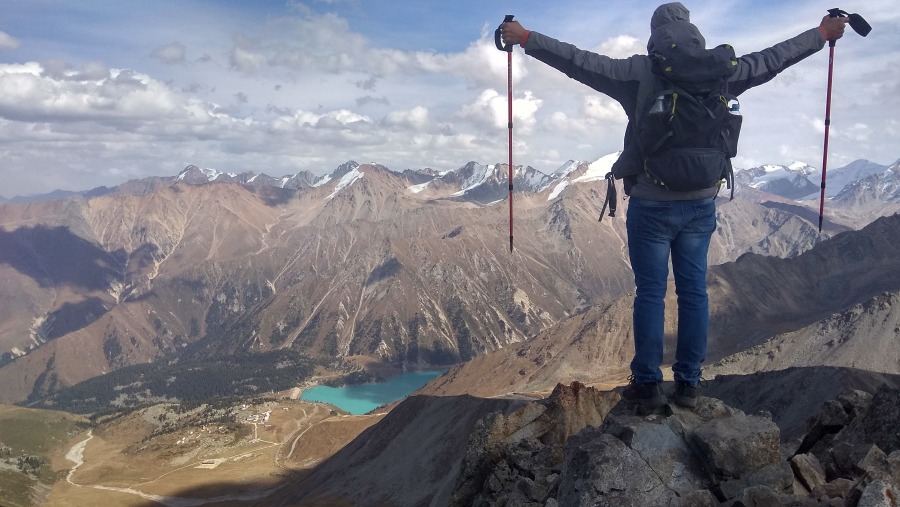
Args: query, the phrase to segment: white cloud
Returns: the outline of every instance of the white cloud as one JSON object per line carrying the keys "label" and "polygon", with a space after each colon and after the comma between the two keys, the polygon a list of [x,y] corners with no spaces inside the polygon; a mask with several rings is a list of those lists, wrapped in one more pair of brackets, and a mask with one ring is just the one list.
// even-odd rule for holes
{"label": "white cloud", "polygon": [[618,103],[608,97],[599,95],[588,95],[584,97],[583,106],[583,112],[587,117],[603,121],[614,122],[624,127],[627,122],[627,118],[623,109]]}
{"label": "white cloud", "polygon": [[429,122],[429,115],[427,107],[417,106],[409,110],[401,111],[392,111],[385,117],[382,124],[390,128],[396,128],[401,127],[416,130],[420,130],[428,126]]}
{"label": "white cloud", "polygon": [[235,43],[230,55],[230,64],[232,68],[245,73],[251,73],[261,70],[267,63],[267,56],[254,50],[256,46],[255,42],[243,36],[239,36],[235,38]]}
{"label": "white cloud", "polygon": [[178,42],[174,42],[155,49],[150,55],[164,63],[173,64],[177,64],[185,62],[186,48],[184,44]]}
{"label": "white cloud", "polygon": [[101,65],[89,65],[81,72],[70,71],[62,74],[45,73],[41,64],[31,63],[23,65],[0,65],[0,116],[21,121],[64,121],[153,120],[177,115],[177,99],[165,85],[144,75],[127,70],[110,71]]}
{"label": "white cloud", "polygon": [[646,54],[646,43],[641,41],[634,37],[629,35],[620,35],[606,40],[593,50],[598,53],[609,56],[613,58],[627,58],[633,55],[640,54]]}
{"label": "white cloud", "polygon": [[[373,160],[395,169],[427,166],[441,170],[459,167],[469,160],[491,163],[506,160],[508,54],[493,47],[494,21],[444,25],[442,33],[429,32],[436,24],[395,19],[359,1],[293,2],[262,14],[266,7],[209,10],[188,0],[179,5],[180,18],[102,21],[114,18],[95,15],[78,34],[85,39],[6,39],[0,31],[0,49],[11,49],[7,63],[0,66],[0,149],[4,195],[118,183],[118,178],[175,173],[190,162],[234,172],[251,169],[279,175],[305,169],[324,174],[348,159]],[[516,160],[550,172],[569,159],[592,160],[621,148],[626,116],[617,103],[517,49],[512,52]],[[899,158],[900,130],[891,114],[900,102],[899,76],[891,62],[900,61],[900,48],[894,39],[898,16],[892,0],[875,0],[865,8],[875,29],[866,40],[850,34],[839,44],[835,72],[832,151],[889,164]],[[802,160],[814,165],[821,158],[827,48],[740,98],[745,113],[740,160],[774,164]],[[651,6],[628,8],[614,18],[595,11],[561,10],[537,3],[521,16],[526,26],[619,59],[644,52]],[[784,24],[732,23],[745,9],[736,3],[717,4],[701,2],[691,13],[710,42],[734,42],[739,52],[756,51],[815,25],[823,14],[821,6],[806,0],[789,8],[802,10],[803,20],[787,20]],[[40,63],[16,61],[19,43]],[[430,40],[452,40],[453,49],[430,49]]]}
{"label": "white cloud", "polygon": [[[473,102],[461,108],[460,117],[467,119],[483,128],[493,130],[501,128],[507,128],[509,120],[508,94],[501,94],[493,89],[486,89]],[[539,110],[542,104],[542,100],[534,96],[532,92],[526,91],[514,96],[512,106],[514,128],[524,133],[530,132],[536,123],[535,113]]]}
{"label": "white cloud", "polygon": [[2,31],[0,31],[0,50],[15,49],[21,45],[17,39]]}
{"label": "white cloud", "polygon": [[839,137],[857,143],[861,143],[869,141],[872,131],[869,126],[863,123],[856,123],[844,129],[840,129],[838,132]]}

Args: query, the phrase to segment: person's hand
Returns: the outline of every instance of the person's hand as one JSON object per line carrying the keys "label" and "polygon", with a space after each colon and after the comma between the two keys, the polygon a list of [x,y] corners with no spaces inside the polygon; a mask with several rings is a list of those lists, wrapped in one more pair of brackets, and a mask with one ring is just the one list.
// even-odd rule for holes
{"label": "person's hand", "polygon": [[506,45],[522,44],[526,38],[527,30],[523,28],[521,24],[517,21],[508,22],[502,23],[500,27],[501,29],[502,42]]}
{"label": "person's hand", "polygon": [[819,30],[823,37],[827,41],[833,41],[841,38],[843,35],[845,27],[849,20],[847,17],[834,17],[826,15],[822,20],[819,26]]}

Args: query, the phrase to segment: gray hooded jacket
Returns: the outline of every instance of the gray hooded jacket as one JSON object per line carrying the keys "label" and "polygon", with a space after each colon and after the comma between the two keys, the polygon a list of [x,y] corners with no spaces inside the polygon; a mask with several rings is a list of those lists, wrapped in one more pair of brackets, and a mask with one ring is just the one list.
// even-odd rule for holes
{"label": "gray hooded jacket", "polygon": [[[634,197],[655,200],[686,200],[714,197],[719,187],[689,192],[671,192],[643,180],[642,160],[634,136],[635,115],[639,105],[648,103],[655,79],[651,69],[651,58],[646,55],[636,55],[623,59],[616,59],[580,49],[537,32],[531,32],[524,49],[527,54],[559,70],[568,76],[618,101],[624,109],[629,121],[626,128],[622,158],[630,166],[626,173],[635,175],[625,178],[626,193]],[[822,49],[826,42],[817,28],[812,28],[792,38],[761,51],[741,56],[736,69],[728,81],[728,90],[736,96],[753,87],[766,83],[783,70]],[[673,42],[705,49],[705,40],[697,27],[690,23],[689,12],[680,2],[659,5],[651,18],[651,33],[648,43],[648,53],[657,44],[667,44]]]}

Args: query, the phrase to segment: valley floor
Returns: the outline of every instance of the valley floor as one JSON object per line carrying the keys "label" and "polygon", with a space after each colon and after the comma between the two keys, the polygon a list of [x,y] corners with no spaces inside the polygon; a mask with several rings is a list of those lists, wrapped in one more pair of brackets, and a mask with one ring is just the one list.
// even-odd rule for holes
{"label": "valley floor", "polygon": [[70,470],[65,479],[56,483],[44,505],[73,507],[102,505],[133,506],[162,505],[172,507],[186,507],[202,505],[226,505],[255,500],[267,495],[284,483],[286,478],[299,476],[343,447],[364,430],[381,419],[383,414],[356,416],[339,414],[328,405],[284,399],[253,406],[242,405],[238,411],[241,430],[232,433],[222,426],[208,425],[189,427],[161,435],[151,436],[147,432],[147,419],[160,418],[159,411],[141,411],[80,435],[65,455]]}

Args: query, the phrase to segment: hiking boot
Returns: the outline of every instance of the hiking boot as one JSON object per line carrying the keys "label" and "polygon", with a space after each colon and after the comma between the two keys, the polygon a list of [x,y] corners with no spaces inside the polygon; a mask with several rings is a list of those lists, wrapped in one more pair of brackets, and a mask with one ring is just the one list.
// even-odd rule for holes
{"label": "hiking boot", "polygon": [[688,408],[694,408],[696,407],[699,395],[699,385],[692,385],[686,382],[680,381],[676,381],[673,399],[674,403],[680,406]]}
{"label": "hiking boot", "polygon": [[630,403],[635,404],[645,409],[655,409],[664,406],[668,404],[668,400],[661,387],[661,382],[639,383],[631,377],[629,385],[622,391],[622,398]]}

